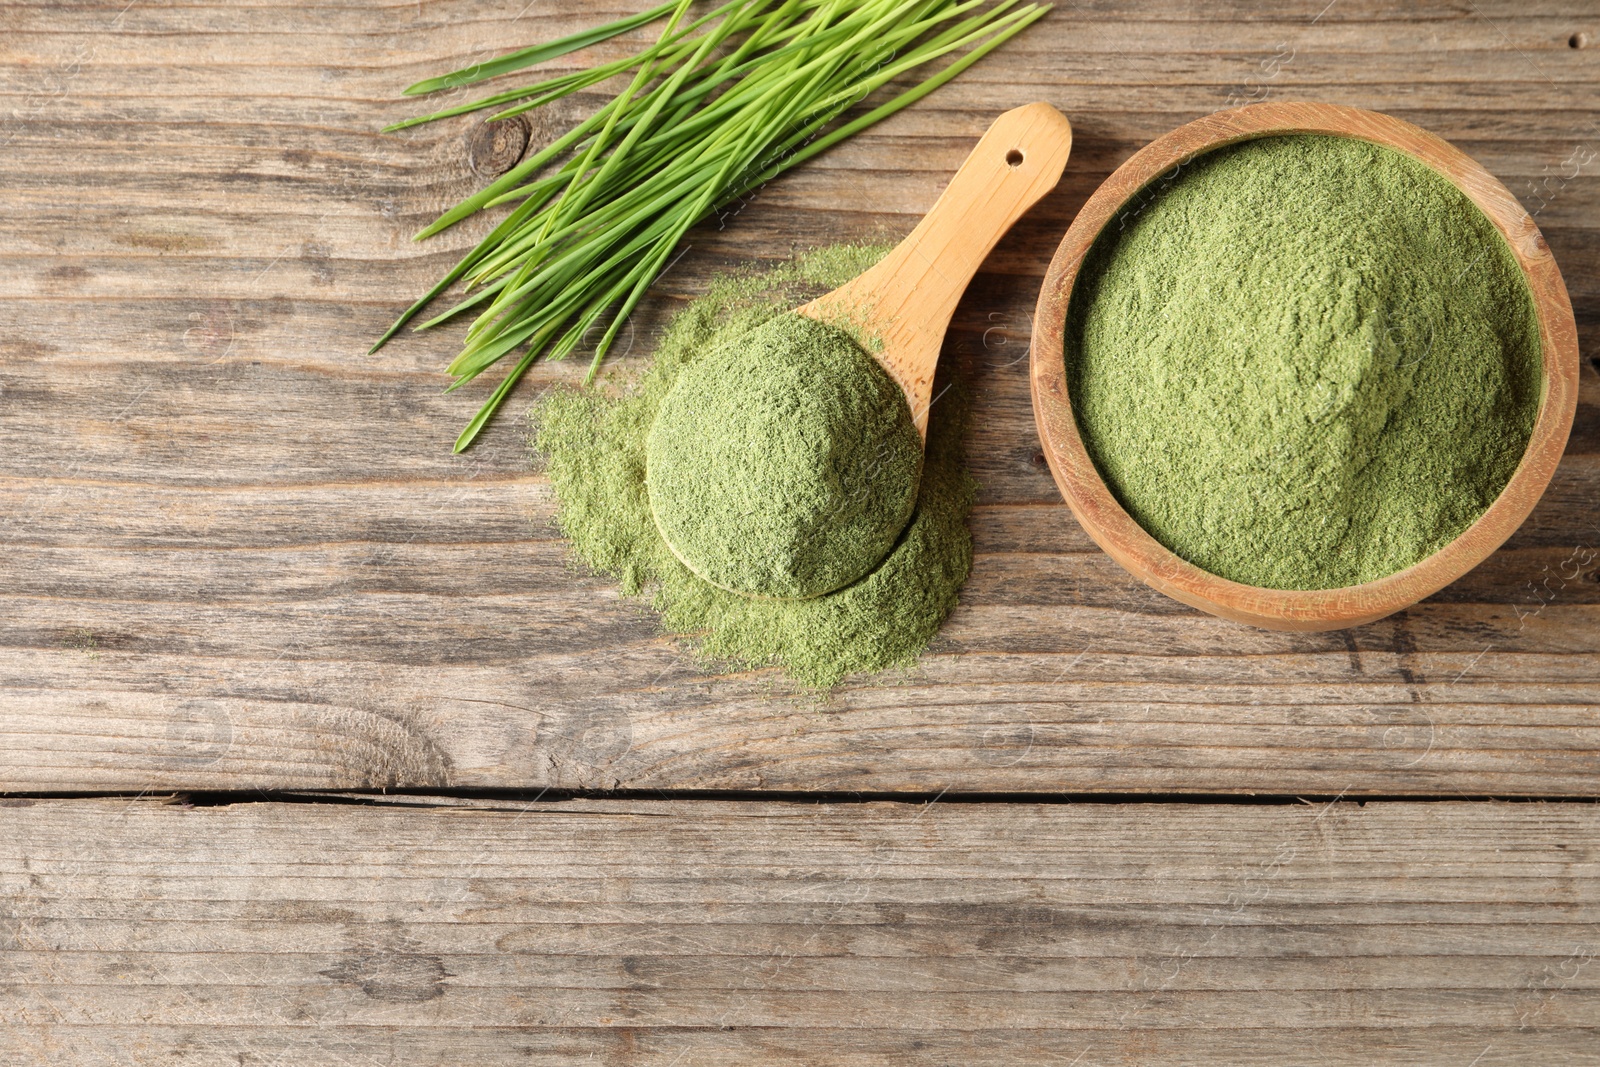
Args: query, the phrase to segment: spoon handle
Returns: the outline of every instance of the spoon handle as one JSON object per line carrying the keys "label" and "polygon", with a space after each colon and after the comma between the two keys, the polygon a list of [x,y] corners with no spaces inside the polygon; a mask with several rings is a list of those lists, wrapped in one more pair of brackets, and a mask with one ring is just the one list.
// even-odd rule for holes
{"label": "spoon handle", "polygon": [[1005,112],[993,122],[926,216],[883,260],[847,285],[801,309],[803,314],[842,316],[854,321],[878,344],[877,357],[905,391],[917,426],[925,438],[934,375],[942,341],[960,297],[990,251],[1016,220],[1058,183],[1071,149],[1072,133],[1068,119],[1048,103],[1034,103]]}

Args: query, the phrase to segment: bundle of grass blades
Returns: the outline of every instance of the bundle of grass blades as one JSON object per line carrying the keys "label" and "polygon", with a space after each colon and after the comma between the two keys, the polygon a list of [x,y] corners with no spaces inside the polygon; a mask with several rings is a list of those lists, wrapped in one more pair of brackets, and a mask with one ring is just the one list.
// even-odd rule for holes
{"label": "bundle of grass blades", "polygon": [[[540,63],[662,19],[667,21],[655,43],[634,55],[395,124],[391,130],[482,109],[498,109],[491,119],[507,118],[631,71],[627,87],[590,117],[419,232],[423,239],[481,211],[514,203],[515,208],[377,341],[374,352],[452,285],[464,281],[466,296],[416,328],[428,328],[471,312],[464,348],[448,368],[457,389],[515,351],[521,355],[456,441],[456,452],[468,447],[535,359],[565,357],[609,315],[588,374],[592,378],[628,316],[690,227],[769,180],[919,99],[1043,16],[1048,5],[967,0],[734,0],[689,21],[690,0],[675,0],[634,16],[416,84],[407,95],[460,87]],[[853,118],[844,114],[911,70],[955,53],[961,53],[931,76]]]}

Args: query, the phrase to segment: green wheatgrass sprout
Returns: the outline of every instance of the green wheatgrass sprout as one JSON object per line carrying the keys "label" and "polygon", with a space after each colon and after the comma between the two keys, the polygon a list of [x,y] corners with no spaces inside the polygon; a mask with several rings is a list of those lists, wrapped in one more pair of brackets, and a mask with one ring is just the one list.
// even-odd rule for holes
{"label": "green wheatgrass sprout", "polygon": [[[427,226],[416,237],[426,238],[486,209],[516,202],[514,210],[378,339],[374,352],[454,283],[464,280],[469,296],[416,328],[425,329],[472,311],[463,349],[449,367],[455,390],[516,350],[522,355],[455,441],[456,452],[469,446],[534,359],[562,359],[609,314],[590,368],[591,379],[624,322],[690,227],[782,173],[925,96],[1047,13],[1049,5],[1004,0],[986,7],[983,0],[734,0],[686,23],[689,0],[677,0],[618,21],[414,85],[407,95],[456,88],[543,62],[664,18],[667,24],[655,43],[631,56],[395,124],[391,130],[482,109],[500,108],[490,119],[505,119],[631,71],[628,87],[590,117]],[[964,49],[964,53],[930,77],[849,121],[834,123],[876,91],[917,67]]]}

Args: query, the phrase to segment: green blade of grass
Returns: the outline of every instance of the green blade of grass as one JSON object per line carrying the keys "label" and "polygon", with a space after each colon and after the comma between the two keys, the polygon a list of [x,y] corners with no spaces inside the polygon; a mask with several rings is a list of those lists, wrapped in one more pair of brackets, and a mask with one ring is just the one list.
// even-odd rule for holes
{"label": "green blade of grass", "polygon": [[[670,0],[634,16],[419,83],[409,93],[463,86],[550,59],[667,17],[668,22],[653,44],[625,58],[533,82],[395,125],[403,127],[487,108],[497,117],[519,114],[631,71],[628,87],[554,141],[439,216],[416,236],[421,240],[485,210],[514,203],[510,213],[385,333],[374,350],[459,281],[467,295],[416,328],[425,330],[472,311],[462,350],[448,368],[456,391],[520,348],[524,349],[455,442],[457,452],[471,445],[535,360],[563,358],[610,314],[584,380],[591,380],[649,286],[660,275],[692,226],[783,173],[930,94],[1043,16],[1050,7],[1014,0],[731,0],[688,22],[688,0]],[[857,106],[928,63],[934,72],[860,114]]]}
{"label": "green blade of grass", "polygon": [[670,0],[662,5],[628,17],[539,45],[512,52],[485,63],[477,64],[440,76],[417,82],[403,90],[403,95],[413,96],[471,84],[514,71],[570,53],[622,34],[660,18],[672,11],[679,0]]}

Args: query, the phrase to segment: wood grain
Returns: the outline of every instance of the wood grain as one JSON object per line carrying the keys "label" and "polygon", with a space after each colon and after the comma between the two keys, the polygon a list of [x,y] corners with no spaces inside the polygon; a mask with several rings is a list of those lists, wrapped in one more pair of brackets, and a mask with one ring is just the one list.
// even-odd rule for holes
{"label": "wood grain", "polygon": [[907,1063],[1136,1065],[1345,1064],[1536,1065],[1589,1062],[1600,1038],[1600,829],[1594,805],[1467,803],[1286,806],[773,804],[663,803],[250,804],[195,808],[122,800],[9,802],[0,809],[0,1058],[10,1063],[390,1065]]}
{"label": "wood grain", "polygon": [[[623,370],[638,368],[663,320],[721,267],[779,261],[804,244],[907,233],[996,114],[1025,101],[1049,100],[1075,125],[1074,156],[1060,185],[1003,240],[957,310],[941,367],[973,397],[972,466],[984,489],[971,523],[979,555],[961,607],[913,672],[852,682],[827,699],[791,693],[774,672],[709,675],[606,582],[573,571],[552,526],[552,503],[515,418],[505,418],[465,457],[448,446],[482,394],[440,394],[457,333],[416,334],[368,357],[366,346],[480,231],[470,225],[418,246],[409,235],[484,181],[471,167],[472,118],[381,136],[378,127],[415,111],[397,92],[415,79],[634,8],[458,0],[425,4],[131,4],[0,6],[0,250],[0,759],[0,790],[427,786],[1593,795],[1600,787],[1600,379],[1585,356],[1573,435],[1549,491],[1527,524],[1479,568],[1408,612],[1343,635],[1272,634],[1216,621],[1149,591],[1112,564],[1073,523],[1050,480],[1032,424],[1026,374],[1031,310],[1052,251],[1091,190],[1147,140],[1238,99],[1326,99],[1394,114],[1448,138],[1507,184],[1534,216],[1567,280],[1585,354],[1600,340],[1600,165],[1595,105],[1600,49],[1567,47],[1574,31],[1600,32],[1586,7],[1542,2],[1401,5],[1319,0],[1268,13],[1253,5],[1064,5],[1027,33],[908,111],[765,188],[736,215],[702,229],[636,320]],[[578,361],[534,369],[510,411],[581,375]],[[529,124],[536,145],[597,104],[585,95]],[[553,64],[570,70],[630,47],[621,39]]]}

